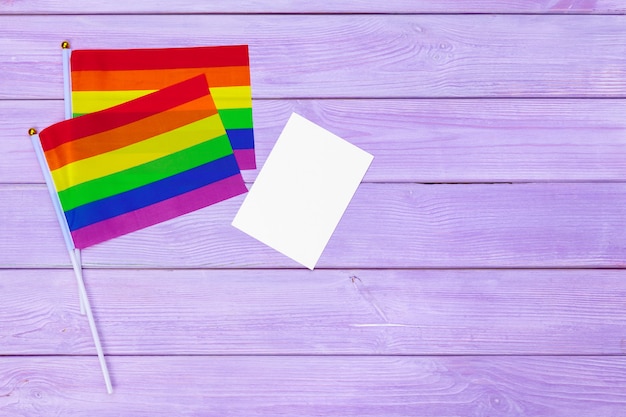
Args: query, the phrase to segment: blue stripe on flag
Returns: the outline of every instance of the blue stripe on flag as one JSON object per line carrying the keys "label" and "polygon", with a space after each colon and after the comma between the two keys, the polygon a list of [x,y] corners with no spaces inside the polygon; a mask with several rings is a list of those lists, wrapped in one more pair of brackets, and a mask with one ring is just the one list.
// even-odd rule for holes
{"label": "blue stripe on flag", "polygon": [[226,131],[232,147],[234,149],[240,150],[245,149],[254,149],[254,137],[253,128],[247,129],[227,129]]}
{"label": "blue stripe on flag", "polygon": [[66,212],[65,213],[71,231],[132,211],[139,209],[182,194],[232,176],[240,172],[235,158],[232,154],[166,178],[137,188],[80,206]]}

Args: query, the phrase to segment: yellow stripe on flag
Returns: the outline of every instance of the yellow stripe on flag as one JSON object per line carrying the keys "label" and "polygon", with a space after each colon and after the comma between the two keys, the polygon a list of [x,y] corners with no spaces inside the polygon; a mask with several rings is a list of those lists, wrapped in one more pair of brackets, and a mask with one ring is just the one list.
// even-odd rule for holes
{"label": "yellow stripe on flag", "polygon": [[249,86],[237,86],[235,87],[219,87],[209,88],[217,109],[231,109],[252,108],[251,87]]}
{"label": "yellow stripe on flag", "polygon": [[[82,114],[91,113],[115,106],[153,92],[157,90],[121,90],[117,91],[76,91],[72,92],[72,111],[76,114]],[[210,89],[215,105],[219,109],[229,109],[252,108],[251,90],[251,86],[235,86],[233,87],[215,87]]]}
{"label": "yellow stripe on flag", "polygon": [[56,187],[59,192],[78,184],[118,172],[153,161],[165,156],[226,134],[218,114],[209,117],[148,139],[116,150],[80,160],[64,166],[51,172]]}
{"label": "yellow stripe on flag", "polygon": [[72,112],[75,113],[82,114],[91,113],[109,108],[151,93],[157,90],[130,90],[126,91],[78,91],[72,92]]}

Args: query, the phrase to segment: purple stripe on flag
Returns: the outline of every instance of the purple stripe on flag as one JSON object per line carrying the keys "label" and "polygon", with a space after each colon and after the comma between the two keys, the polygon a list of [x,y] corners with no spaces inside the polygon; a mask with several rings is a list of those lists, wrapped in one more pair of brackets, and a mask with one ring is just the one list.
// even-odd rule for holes
{"label": "purple stripe on flag", "polygon": [[83,248],[156,224],[219,202],[247,192],[241,173],[186,193],[140,209],[93,224],[73,231],[72,235],[76,248]]}
{"label": "purple stripe on flag", "polygon": [[238,165],[241,170],[247,170],[256,169],[255,149],[234,149],[234,154]]}

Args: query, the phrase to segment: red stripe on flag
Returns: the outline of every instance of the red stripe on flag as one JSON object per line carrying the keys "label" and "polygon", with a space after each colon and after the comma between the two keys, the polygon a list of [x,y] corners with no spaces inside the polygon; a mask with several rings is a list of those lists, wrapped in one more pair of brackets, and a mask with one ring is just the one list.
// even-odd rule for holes
{"label": "red stripe on flag", "polygon": [[43,150],[47,151],[68,142],[105,131],[117,128],[181,105],[209,94],[208,84],[204,74],[190,79],[128,102],[104,110],[61,122],[42,130],[40,137]]}
{"label": "red stripe on flag", "polygon": [[88,136],[65,143],[45,153],[49,168],[52,171],[70,163],[115,150],[156,136],[211,116],[217,114],[213,99],[209,94],[203,97],[132,123],[94,135]]}
{"label": "red stripe on flag", "polygon": [[71,71],[96,70],[137,70],[214,67],[233,66],[249,66],[248,45],[229,46],[149,49],[89,50],[77,50],[72,52],[71,59]]}

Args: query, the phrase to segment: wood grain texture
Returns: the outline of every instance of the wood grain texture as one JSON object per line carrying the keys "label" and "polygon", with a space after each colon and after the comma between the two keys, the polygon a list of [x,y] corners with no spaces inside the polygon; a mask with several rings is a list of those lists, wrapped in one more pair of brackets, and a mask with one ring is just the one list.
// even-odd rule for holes
{"label": "wood grain texture", "polygon": [[53,416],[87,415],[97,417],[110,417],[123,415],[178,416],[263,416],[274,415],[372,417],[428,416],[432,417],[465,416],[484,416],[519,417],[523,416],[582,417],[615,416],[626,407],[626,359],[618,357],[494,357],[262,357],[220,357],[108,357],[116,391],[112,396],[102,392],[97,361],[92,357],[0,357],[0,410],[5,417],[40,415]]}
{"label": "wood grain texture", "polygon": [[360,13],[577,13],[625,13],[626,9],[624,3],[618,0],[508,0],[504,1],[492,0],[443,0],[439,1],[419,0],[390,0],[386,2],[354,0],[345,0],[330,2],[314,2],[303,0],[247,0],[227,1],[223,0],[204,2],[188,0],[174,2],[147,0],[137,0],[130,2],[104,2],[93,0],[69,0],[65,1],[55,0],[39,0],[35,2],[3,0],[2,14],[50,14],[54,13],[75,14],[115,13],[134,14],[179,13]]}
{"label": "wood grain texture", "polygon": [[[319,268],[407,268],[430,267],[478,268],[483,267],[625,267],[626,184],[587,184],[422,185],[418,184],[361,184],[318,264]],[[158,225],[87,248],[82,256],[87,267],[210,268],[266,268],[299,267],[296,263],[229,225],[245,196],[240,196]],[[0,186],[0,209],[4,231],[0,238],[0,266],[7,268],[69,267],[68,258],[45,186]]]}
{"label": "wood grain texture", "polygon": [[[626,163],[626,4],[620,0],[415,0],[312,2],[303,0],[165,1],[0,0],[0,385],[0,417],[69,416],[331,416],[618,417],[626,411]],[[61,234],[25,131],[31,127],[42,128],[63,118],[60,41],[68,39],[76,49],[186,46],[249,43],[258,159],[261,167],[291,111],[296,111],[375,155],[374,162],[314,272],[307,270],[229,226],[244,196],[84,250],[85,277],[116,391],[107,396],[86,321],[79,313],[75,281]],[[251,184],[257,172],[247,172],[245,179]]]}
{"label": "wood grain texture", "polygon": [[351,98],[488,97],[626,97],[626,16],[438,15],[153,15],[131,16],[127,15],[45,16],[0,16],[0,62],[5,62],[3,76],[0,80],[0,99],[46,99],[62,97],[62,84],[60,42],[67,37],[75,49],[99,48],[157,47],[249,43],[254,98]]}
{"label": "wood grain texture", "polygon": [[[112,355],[222,355],[235,354],[258,355],[439,355],[626,354],[626,318],[623,313],[626,296],[626,271],[620,270],[329,270],[303,271],[217,270],[89,270],[84,273],[106,354]],[[0,287],[4,301],[0,305],[0,355],[66,355],[93,354],[94,349],[86,319],[79,314],[75,281],[72,270],[0,270]]]}
{"label": "wood grain texture", "polygon": [[[518,182],[543,181],[626,181],[626,100],[604,99],[576,100],[549,99],[537,100],[524,99],[502,100],[477,99],[395,100],[256,100],[253,105],[258,166],[262,166],[291,113],[295,111],[375,155],[375,162],[366,175],[364,182]],[[0,139],[0,183],[42,183],[43,179],[26,132],[31,127],[43,128],[64,118],[62,101],[0,100]],[[253,181],[258,171],[244,171],[245,180]]]}

